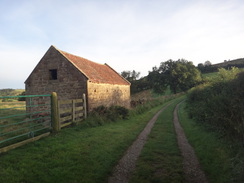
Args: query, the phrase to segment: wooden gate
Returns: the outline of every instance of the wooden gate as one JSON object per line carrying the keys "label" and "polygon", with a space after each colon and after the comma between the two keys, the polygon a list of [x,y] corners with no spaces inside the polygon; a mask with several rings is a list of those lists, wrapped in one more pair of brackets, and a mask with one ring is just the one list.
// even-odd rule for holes
{"label": "wooden gate", "polygon": [[60,128],[62,128],[69,125],[73,123],[77,123],[77,122],[82,120],[86,118],[87,116],[86,101],[86,97],[84,93],[82,99],[78,99],[60,100],[58,102],[59,120]]}

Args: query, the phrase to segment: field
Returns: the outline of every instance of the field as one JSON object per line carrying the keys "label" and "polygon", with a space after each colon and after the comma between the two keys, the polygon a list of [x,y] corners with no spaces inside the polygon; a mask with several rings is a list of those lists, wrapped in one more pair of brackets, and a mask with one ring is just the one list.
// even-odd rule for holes
{"label": "field", "polygon": [[[100,126],[90,128],[87,121],[79,125],[64,129],[59,132],[48,137],[0,155],[0,182],[61,182],[106,182],[111,173],[113,168],[131,143],[135,140],[137,136],[156,112],[168,103],[167,102],[156,107],[151,108],[142,113],[132,116],[126,120],[121,120],[111,123],[106,123]],[[135,173],[130,182],[160,182],[162,179],[165,182],[180,182],[184,180],[183,170],[181,164],[182,158],[178,149],[175,135],[172,124],[172,112],[176,103],[182,99],[176,99],[170,108],[161,114],[153,129],[138,161]],[[186,134],[196,151],[205,172],[206,172],[210,182],[241,182],[242,178],[240,176],[242,169],[235,163],[241,160],[239,156],[235,156],[232,150],[228,148],[228,144],[219,140],[213,133],[209,134],[203,127],[197,127],[196,123],[189,119],[182,104],[179,112],[182,125],[186,131]]]}
{"label": "field", "polygon": [[[145,125],[151,118],[162,106],[162,105],[151,109],[144,113],[130,118],[129,120],[121,120],[114,123],[109,123],[99,126],[91,128],[84,124],[79,125],[74,127],[61,130],[58,134],[51,135],[50,137],[40,140],[4,154],[0,158],[0,182],[81,182],[106,182],[108,177],[111,172],[113,167],[117,162],[127,148],[137,136],[139,132],[143,129]],[[13,157],[15,162],[11,163]],[[14,158],[19,155],[19,159]]]}
{"label": "field", "polygon": [[19,101],[15,100],[17,101],[7,102],[0,102],[0,133],[1,131],[0,140],[0,147],[4,147],[11,144],[33,137],[39,134],[40,134],[40,132],[36,133],[36,131],[46,126],[46,124],[44,124],[42,119],[34,118],[26,113],[26,102],[24,101]]}
{"label": "field", "polygon": [[[22,114],[26,112],[26,106],[25,101],[15,101],[13,102],[0,102],[0,116],[5,116],[17,114]],[[25,117],[22,116],[15,116],[17,117],[13,117],[6,120],[1,120],[0,124],[6,123],[10,123],[21,120]]]}
{"label": "field", "polygon": [[0,96],[15,96],[19,95],[25,91],[24,89],[0,89]]}
{"label": "field", "polygon": [[0,139],[1,142],[0,147],[2,147],[8,144],[7,141],[6,142],[2,142],[14,136],[20,135],[19,134],[19,129],[21,129],[26,125],[20,124],[22,123],[14,125],[16,123],[18,123],[24,121],[26,117],[25,112],[26,114],[26,111],[25,102],[21,101],[16,101],[12,102],[0,102],[0,130],[1,134]]}

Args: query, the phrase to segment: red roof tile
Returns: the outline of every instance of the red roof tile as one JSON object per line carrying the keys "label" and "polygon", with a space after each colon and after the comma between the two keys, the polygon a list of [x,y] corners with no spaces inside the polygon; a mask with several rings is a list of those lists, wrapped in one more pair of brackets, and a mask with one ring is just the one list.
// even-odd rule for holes
{"label": "red roof tile", "polygon": [[61,54],[65,57],[88,78],[90,82],[97,83],[117,84],[120,85],[130,85],[130,83],[125,79],[109,66],[106,64],[102,64],[96,63],[81,57],[74,55],[71,54],[64,51],[59,50],[56,48]]}

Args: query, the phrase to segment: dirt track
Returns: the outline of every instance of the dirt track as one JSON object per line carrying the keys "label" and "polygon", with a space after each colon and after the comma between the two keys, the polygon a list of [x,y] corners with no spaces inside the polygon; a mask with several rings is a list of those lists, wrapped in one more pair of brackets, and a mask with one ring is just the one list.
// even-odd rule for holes
{"label": "dirt track", "polygon": [[140,134],[138,137],[128,149],[125,154],[114,169],[113,175],[109,178],[108,182],[111,183],[125,183],[129,182],[129,179],[132,172],[135,168],[136,161],[141,152],[142,149],[146,141],[149,134],[150,134],[151,130],[155,123],[160,113],[170,105],[169,103],[168,105],[161,109],[148,123],[144,129]]}
{"label": "dirt track", "polygon": [[206,183],[208,182],[204,173],[201,169],[197,156],[195,154],[194,150],[190,144],[189,144],[184,132],[184,131],[179,122],[178,117],[178,110],[179,104],[176,105],[174,112],[174,123],[175,129],[177,136],[178,145],[180,149],[181,153],[183,157],[183,167],[185,175],[186,182],[189,183]]}
{"label": "dirt track", "polygon": [[[171,104],[169,104],[163,108],[149,121],[147,125],[138,137],[128,149],[117,165],[114,169],[113,174],[108,181],[110,183],[129,183],[130,176],[135,168],[137,158],[138,158],[150,132],[156,121],[160,113],[167,108]],[[192,147],[188,142],[183,130],[179,123],[177,114],[178,108],[179,103],[174,110],[174,123],[175,129],[177,136],[178,145],[181,151],[183,158],[183,165],[185,177],[187,183],[206,183],[208,182],[204,173],[201,169],[198,160]]]}

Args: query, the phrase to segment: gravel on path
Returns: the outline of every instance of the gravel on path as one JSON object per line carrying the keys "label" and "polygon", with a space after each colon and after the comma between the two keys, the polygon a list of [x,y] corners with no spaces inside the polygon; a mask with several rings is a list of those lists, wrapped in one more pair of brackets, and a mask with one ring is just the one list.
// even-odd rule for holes
{"label": "gravel on path", "polygon": [[178,117],[178,110],[179,104],[175,107],[174,114],[174,123],[175,129],[177,136],[178,145],[180,149],[181,153],[183,157],[183,167],[185,175],[186,181],[188,183],[208,183],[207,179],[204,173],[201,169],[197,156],[195,154],[194,150],[190,144],[189,144],[184,132],[184,131],[179,122]]}
{"label": "gravel on path", "polygon": [[125,154],[120,160],[116,167],[114,169],[112,176],[108,178],[108,183],[128,183],[131,174],[135,168],[137,158],[138,158],[145,143],[149,134],[150,134],[151,130],[155,123],[160,113],[167,108],[170,104],[168,104],[157,113],[156,114],[148,123],[144,129],[133,143],[128,149]]}

